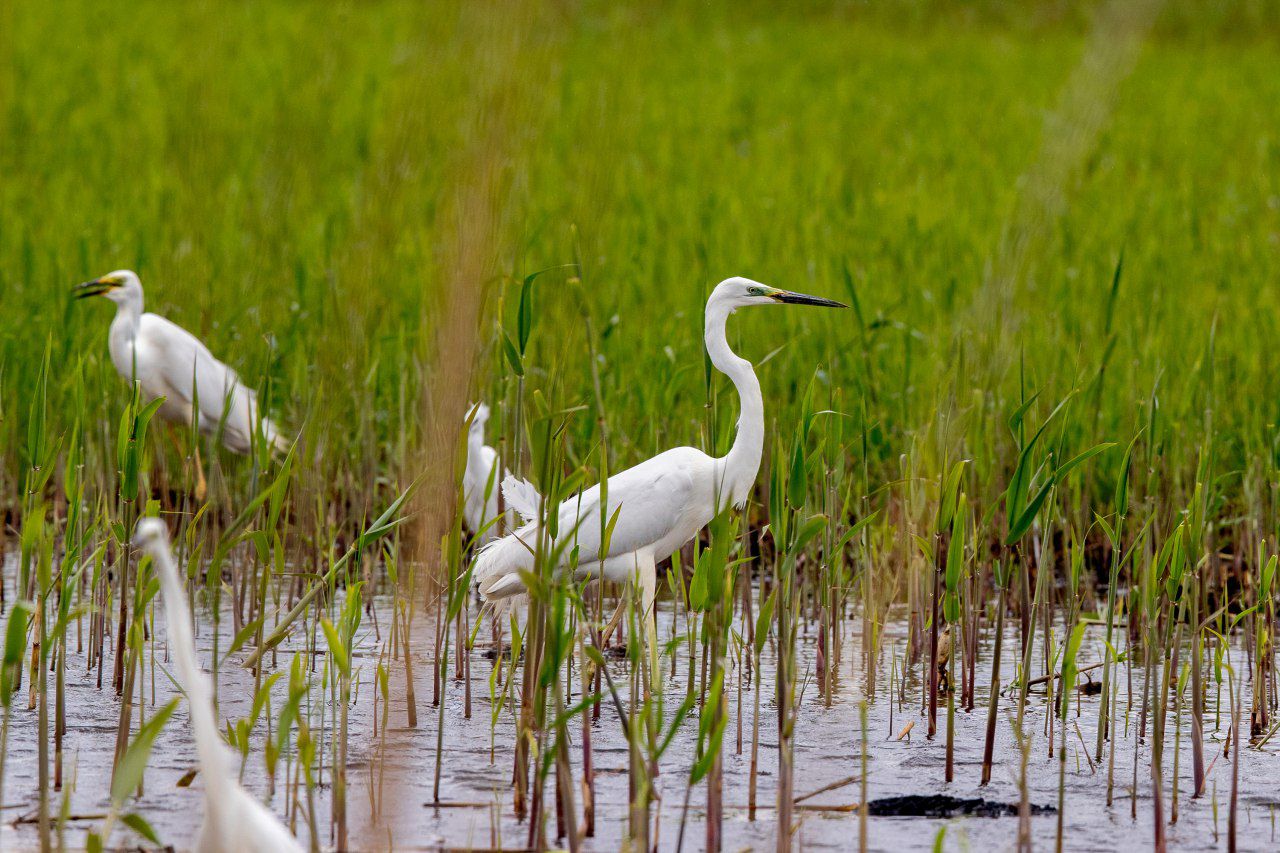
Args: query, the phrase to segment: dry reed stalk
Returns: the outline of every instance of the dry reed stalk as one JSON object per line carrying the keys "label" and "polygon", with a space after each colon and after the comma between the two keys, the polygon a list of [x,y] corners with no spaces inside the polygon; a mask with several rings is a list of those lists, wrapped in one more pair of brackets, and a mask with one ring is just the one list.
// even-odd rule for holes
{"label": "dry reed stalk", "polygon": [[[422,390],[420,447],[410,456],[419,468],[404,479],[422,475],[414,500],[415,525],[407,531],[406,550],[413,558],[402,561],[399,575],[405,623],[405,662],[412,658],[411,638],[434,643],[431,632],[409,632],[419,602],[428,610],[448,583],[439,545],[454,520],[457,486],[454,467],[439,461],[455,458],[469,397],[474,393],[472,374],[481,349],[479,326],[487,290],[497,280],[510,202],[512,162],[519,162],[519,139],[536,114],[533,86],[545,84],[552,29],[534,3],[498,7],[462,5],[458,11],[459,43],[475,48],[477,73],[468,109],[471,117],[455,161],[447,172],[444,202],[431,233],[443,234],[435,271],[425,284],[435,290],[425,302],[428,351],[423,354],[427,384]],[[419,146],[422,126],[439,119],[421,105],[396,104],[403,118],[385,156],[376,184],[394,197],[396,185],[417,160],[430,155]],[[367,838],[393,839],[398,816],[407,822],[417,816],[419,805],[400,796],[413,786],[397,784],[395,766],[378,770],[391,778],[389,799],[383,803],[379,823],[369,826]],[[382,236],[389,240],[424,211],[397,211],[378,191],[371,196],[383,205]],[[394,689],[411,698],[413,685],[396,680]],[[394,739],[416,736],[393,730],[386,735]],[[433,60],[428,51],[420,59],[429,65]]]}

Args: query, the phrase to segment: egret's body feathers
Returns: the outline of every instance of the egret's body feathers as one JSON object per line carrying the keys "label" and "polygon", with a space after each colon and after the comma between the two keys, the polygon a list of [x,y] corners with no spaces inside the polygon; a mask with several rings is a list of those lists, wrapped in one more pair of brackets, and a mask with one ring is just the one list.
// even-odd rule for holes
{"label": "egret's body feathers", "polygon": [[[691,446],[671,449],[609,478],[608,511],[602,515],[599,484],[561,503],[558,512],[558,541],[543,543],[547,554],[557,554],[562,565],[576,552],[578,578],[597,576],[620,582],[633,579],[639,562],[634,555],[641,553],[651,560],[664,559],[685,543],[714,517],[715,497],[713,487],[716,460]],[[522,517],[528,512],[533,518],[512,534],[486,545],[477,557],[474,578],[486,599],[496,599],[525,592],[517,572],[532,571],[540,528],[537,505],[520,508]],[[609,536],[608,551],[601,555],[602,516],[606,525],[616,510],[618,519]]]}

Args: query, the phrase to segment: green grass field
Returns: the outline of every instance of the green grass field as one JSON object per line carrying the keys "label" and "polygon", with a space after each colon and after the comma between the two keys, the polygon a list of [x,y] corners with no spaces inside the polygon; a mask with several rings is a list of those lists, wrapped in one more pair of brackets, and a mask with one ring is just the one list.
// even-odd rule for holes
{"label": "green grass field", "polygon": [[[271,565],[332,561],[355,541],[374,589],[398,591],[386,564],[422,556],[456,605],[443,622],[469,628],[458,536],[432,549],[452,528],[453,450],[465,399],[484,399],[495,409],[489,437],[513,468],[591,481],[679,444],[722,454],[733,437],[737,397],[704,357],[703,306],[715,283],[733,274],[850,303],[853,311],[747,310],[730,322],[730,340],[759,370],[769,426],[764,467],[741,529],[775,538],[771,580],[822,633],[823,663],[838,659],[847,615],[858,609],[869,663],[891,603],[911,607],[902,667],[923,665],[942,592],[959,601],[943,544],[955,538],[971,590],[949,615],[966,661],[986,653],[1000,568],[1021,567],[1009,591],[1030,655],[1038,624],[1047,672],[1086,613],[1112,633],[1116,591],[1141,653],[1098,653],[1161,688],[1184,647],[1227,702],[1275,712],[1274,600],[1265,566],[1280,537],[1280,359],[1270,353],[1280,328],[1280,16],[1271,0],[909,2],[489,5],[403,2],[15,2],[0,5],[0,557],[15,555],[8,596],[53,607],[56,560],[93,553],[125,573],[80,582],[97,603],[129,600],[150,607],[130,585],[127,528],[141,513],[172,510],[192,562],[239,553],[228,587],[241,611],[266,615]],[[210,484],[208,510],[192,502],[191,435],[152,428],[140,458],[122,444],[131,396],[106,352],[111,305],[71,299],[72,285],[122,267],[139,272],[149,308],[188,328],[262,393],[271,416],[301,440],[275,504],[250,504],[281,467],[202,446]],[[411,534],[381,554],[357,535],[420,475],[426,478]],[[1242,671],[1273,688],[1227,699],[1210,633],[1254,650]],[[312,634],[356,577],[354,560],[302,618]],[[571,597],[559,586],[529,619],[550,626]],[[779,674],[798,647],[779,614]],[[517,378],[509,343],[520,339],[522,292],[528,343]],[[827,533],[801,542],[802,519],[821,512]],[[1029,491],[1046,500],[1014,536]],[[712,625],[736,625],[733,600]],[[1067,476],[1063,462],[1099,448]],[[858,538],[838,538],[877,511]]]}
{"label": "green grass field", "polygon": [[[859,302],[861,316],[744,316],[737,331],[753,359],[781,348],[763,372],[771,418],[794,421],[794,400],[819,365],[844,408],[872,432],[872,470],[891,479],[899,455],[941,418],[957,423],[946,440],[981,461],[998,493],[1011,439],[998,425],[1017,404],[1022,383],[1053,399],[1090,386],[1105,363],[1106,381],[1076,405],[1069,442],[1130,439],[1158,406],[1155,475],[1172,492],[1184,491],[1202,449],[1213,449],[1219,476],[1264,475],[1273,468],[1277,383],[1266,343],[1276,334],[1280,151],[1272,108],[1280,94],[1274,29],[1216,39],[1184,33],[1174,8],[1120,88],[1112,117],[1067,186],[1025,275],[1013,283],[1003,325],[983,309],[1003,232],[1013,226],[1020,178],[1035,164],[1057,95],[1085,46],[1084,12],[1008,26],[995,8],[973,20],[942,11],[903,27],[853,4],[839,14],[589,9],[549,16],[518,113],[501,203],[507,219],[495,266],[503,281],[581,258],[585,305],[551,272],[538,285],[531,382],[566,407],[591,397],[581,311],[592,316],[603,358],[601,379],[619,464],[673,443],[699,440],[704,399],[699,308],[710,285],[732,273]],[[459,224],[438,219],[486,56],[455,11],[407,3],[144,6],[125,15],[84,3],[16,4],[7,11],[0,233],[4,495],[18,497],[28,405],[45,345],[51,346],[50,410],[59,431],[80,423],[88,441],[106,446],[127,392],[106,361],[107,306],[69,301],[70,285],[120,266],[139,270],[151,307],[193,330],[247,377],[269,382],[271,408],[312,440],[325,481],[360,494],[373,468],[404,477],[403,448],[413,446],[439,252]],[[494,330],[512,324],[513,288],[476,281],[488,290],[475,392],[496,400],[507,388]],[[595,424],[575,422],[575,453],[586,456]],[[1122,252],[1126,261],[1117,299],[1109,308],[1112,273]]]}

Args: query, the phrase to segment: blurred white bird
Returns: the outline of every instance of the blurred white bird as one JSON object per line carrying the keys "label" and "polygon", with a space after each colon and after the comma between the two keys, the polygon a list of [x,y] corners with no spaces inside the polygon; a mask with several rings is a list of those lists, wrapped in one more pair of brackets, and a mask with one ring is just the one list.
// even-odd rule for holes
{"label": "blurred white bird", "polygon": [[[651,657],[655,641],[653,604],[656,582],[656,563],[674,553],[727,506],[745,504],[759,470],[764,440],[764,410],[760,387],[751,363],[734,354],[727,343],[725,327],[728,317],[739,308],[756,305],[793,304],[846,307],[834,301],[773,288],[748,279],[735,277],[721,282],[712,292],[705,309],[704,343],[712,364],[731,379],[740,397],[741,410],[734,442],[726,457],[714,458],[691,446],[672,449],[608,478],[608,507],[601,508],[599,485],[563,501],[558,508],[558,541],[546,543],[547,553],[556,555],[561,566],[577,553],[576,579],[602,576],[613,581],[638,581],[647,618]],[[540,529],[537,495],[527,483],[509,478],[503,483],[506,500],[527,522],[515,532],[485,546],[477,557],[473,575],[486,601],[497,602],[526,591],[519,572],[533,570]],[[610,519],[615,511],[619,514],[605,553],[600,553],[601,518]]]}
{"label": "blurred white bird", "polygon": [[[470,420],[468,438],[466,463],[463,480],[464,501],[463,516],[467,529],[483,543],[496,539],[499,532],[496,524],[488,524],[500,514],[500,494],[504,473],[500,473],[498,454],[494,448],[485,444],[485,428],[490,412],[488,406],[483,403],[477,403],[472,406],[468,413]],[[506,520],[507,530],[514,527],[514,513],[508,511]]]}
{"label": "blurred white bird", "polygon": [[150,555],[159,575],[165,609],[168,643],[179,683],[188,700],[191,725],[204,784],[205,812],[193,849],[202,853],[276,853],[280,851],[302,851],[302,847],[275,815],[238,784],[230,763],[232,757],[222,740],[215,721],[209,681],[197,662],[187,599],[168,542],[167,529],[159,519],[147,518],[138,522],[133,542]]}
{"label": "blurred white bird", "polygon": [[143,291],[138,276],[130,270],[120,270],[76,286],[76,298],[102,295],[114,302],[118,308],[109,330],[109,351],[116,370],[125,380],[137,380],[147,400],[166,399],[157,413],[168,421],[190,425],[193,413],[193,401],[198,401],[198,428],[205,435],[217,435],[221,429],[222,444],[234,452],[244,454],[252,450],[256,434],[277,450],[287,451],[289,443],[268,417],[260,418],[255,391],[245,386],[234,370],[214,357],[203,343],[187,331],[159,315],[143,312]]}

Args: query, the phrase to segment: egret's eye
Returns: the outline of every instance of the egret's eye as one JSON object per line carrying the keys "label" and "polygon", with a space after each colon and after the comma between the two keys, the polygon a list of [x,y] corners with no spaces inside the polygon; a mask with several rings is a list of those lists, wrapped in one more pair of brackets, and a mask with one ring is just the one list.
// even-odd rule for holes
{"label": "egret's eye", "polygon": [[748,295],[755,296],[760,296],[765,295],[765,291],[763,287],[757,286],[748,286],[747,291]]}

